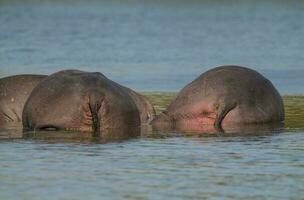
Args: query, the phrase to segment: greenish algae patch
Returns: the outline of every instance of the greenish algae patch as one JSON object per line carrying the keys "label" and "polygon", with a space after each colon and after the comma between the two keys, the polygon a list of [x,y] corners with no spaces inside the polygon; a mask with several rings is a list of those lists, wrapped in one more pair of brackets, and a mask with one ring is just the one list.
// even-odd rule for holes
{"label": "greenish algae patch", "polygon": [[[302,96],[295,96],[287,95],[283,97],[285,108],[285,128],[292,128],[290,129],[299,128],[304,128],[304,95]],[[155,109],[157,114],[166,109],[166,108],[175,97],[177,93],[175,92],[142,92],[142,94],[148,98],[151,102],[153,105]]]}
{"label": "greenish algae patch", "polygon": [[144,96],[148,98],[148,99],[153,105],[155,109],[157,114],[158,114],[167,108],[167,107],[172,101],[175,97],[177,93],[175,92],[141,92]]}
{"label": "greenish algae patch", "polygon": [[288,128],[304,128],[304,96],[290,96],[286,95],[288,96],[283,96],[284,103],[285,107],[285,127]]}

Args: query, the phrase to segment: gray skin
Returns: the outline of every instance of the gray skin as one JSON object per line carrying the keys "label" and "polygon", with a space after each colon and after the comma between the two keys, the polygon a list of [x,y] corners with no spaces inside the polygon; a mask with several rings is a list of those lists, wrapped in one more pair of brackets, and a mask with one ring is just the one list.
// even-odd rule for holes
{"label": "gray skin", "polygon": [[126,87],[120,86],[123,87],[125,90],[131,97],[135,103],[140,113],[141,124],[143,125],[147,125],[155,118],[156,114],[155,110],[151,103],[142,95]]}
{"label": "gray skin", "polygon": [[26,75],[19,75],[7,77],[0,79],[0,128],[15,128],[19,129],[22,128],[22,113],[24,105],[28,97],[37,84],[47,76],[41,75],[30,75],[24,74]]}
{"label": "gray skin", "polygon": [[155,129],[176,129],[184,131],[204,131],[208,132],[223,131],[227,128],[240,127],[246,125],[276,123],[284,122],[284,107],[282,99],[280,95],[270,81],[254,70],[238,66],[222,66],[210,70],[202,74],[197,78],[182,89],[167,109],[153,120],[152,124]]}
{"label": "gray skin", "polygon": [[137,135],[138,131],[134,131],[141,125],[141,118],[140,110],[134,100],[129,93],[132,91],[110,80],[100,73],[97,72],[93,73],[75,70],[65,70],[53,74],[49,76],[44,80],[33,90],[24,107],[22,119],[23,123],[23,127],[27,130],[68,130],[88,132],[92,132],[94,136],[112,137],[114,128],[118,132],[119,138],[123,132],[126,135]]}

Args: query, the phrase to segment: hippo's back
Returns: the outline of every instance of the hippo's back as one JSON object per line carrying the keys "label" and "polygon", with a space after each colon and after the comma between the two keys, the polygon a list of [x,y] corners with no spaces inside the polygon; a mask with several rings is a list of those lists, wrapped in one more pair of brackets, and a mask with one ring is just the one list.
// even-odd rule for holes
{"label": "hippo's back", "polygon": [[32,91],[41,80],[45,78],[45,75],[35,75],[25,74],[23,75],[18,75],[7,77],[0,79],[0,112],[1,110],[0,119],[0,128],[11,127],[21,128],[21,118],[24,104]]}

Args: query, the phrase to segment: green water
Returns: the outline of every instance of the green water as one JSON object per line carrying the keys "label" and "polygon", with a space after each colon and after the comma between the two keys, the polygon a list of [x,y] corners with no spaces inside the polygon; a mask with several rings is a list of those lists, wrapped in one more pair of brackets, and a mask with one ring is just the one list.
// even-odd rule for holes
{"label": "green water", "polygon": [[284,96],[285,112],[286,116],[285,123],[285,127],[288,128],[303,128],[304,126],[304,96]]}

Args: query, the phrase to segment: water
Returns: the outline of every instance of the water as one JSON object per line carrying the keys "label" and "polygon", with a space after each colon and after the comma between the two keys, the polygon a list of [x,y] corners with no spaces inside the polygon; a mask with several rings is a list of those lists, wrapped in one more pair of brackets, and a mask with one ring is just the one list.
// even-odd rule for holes
{"label": "water", "polygon": [[43,141],[22,140],[10,141],[0,141],[0,185],[0,195],[1,199],[129,199],[241,199],[302,199],[304,195],[304,157],[303,150],[304,132],[287,132],[283,134],[263,136],[239,137],[205,137],[201,138],[193,137],[177,137],[161,139],[155,139],[151,138],[130,140],[128,142],[103,144],[87,143],[51,143]]}
{"label": "water", "polygon": [[[0,77],[22,73],[39,73],[48,74],[62,69],[73,68],[91,71],[99,71],[116,81],[137,90],[146,91],[177,91],[204,71],[215,66],[226,64],[236,64],[248,66],[259,71],[271,80],[283,95],[304,94],[304,70],[303,66],[304,34],[304,1],[298,1],[190,1],[121,1],[115,0],[110,2],[100,1],[13,1],[1,0],[0,5]],[[303,96],[284,96],[286,115],[285,129],[278,132],[257,133],[250,135],[220,135],[190,134],[183,136],[178,133],[162,133],[150,132],[140,137],[128,140],[114,141],[107,143],[83,139],[79,140],[58,138],[58,133],[46,138],[42,135],[33,137],[22,138],[18,131],[0,130],[0,199],[166,199],[304,199],[304,103]],[[158,112],[164,109],[176,93],[146,93]]]}
{"label": "water", "polygon": [[[22,137],[21,131],[0,131],[0,199],[106,199],[234,199],[301,199],[304,195],[304,120],[304,104],[303,97],[285,96],[286,120],[285,129],[273,132],[258,132],[247,135],[243,133],[229,134],[205,134],[189,133],[185,134],[175,133],[148,132],[144,135],[133,139],[107,142],[101,142],[84,138],[71,137],[71,135],[80,133],[60,134],[56,132],[36,133],[30,137]],[[176,93],[145,93],[159,112],[164,109]]]}
{"label": "water", "polygon": [[134,89],[144,91],[177,91],[190,81],[206,70],[219,65],[232,64],[244,65],[260,71],[272,81],[282,94],[304,94],[304,58],[303,54],[304,44],[304,11],[304,1],[271,0],[266,2],[245,0],[241,1],[176,1],[172,0],[158,1],[138,1],[134,0],[124,1],[67,1],[21,1],[24,2],[1,0],[0,5],[0,73],[3,76],[21,73],[41,73],[48,74],[62,69],[71,68],[102,72],[110,78]]}

